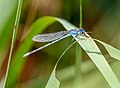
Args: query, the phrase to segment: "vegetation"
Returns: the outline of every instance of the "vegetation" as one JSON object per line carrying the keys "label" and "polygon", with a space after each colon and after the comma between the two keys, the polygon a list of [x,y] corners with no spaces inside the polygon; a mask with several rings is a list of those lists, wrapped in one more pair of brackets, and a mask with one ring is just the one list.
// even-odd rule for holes
{"label": "vegetation", "polygon": [[[65,0],[22,0],[11,0],[13,1],[5,0],[0,0],[0,9],[1,13],[0,18],[0,74],[0,88],[120,88],[120,77],[119,73],[120,57],[119,43],[120,45],[119,36],[119,17],[120,19],[119,11],[120,7],[119,5],[119,1],[115,0],[102,0],[98,1],[94,0],[73,0],[69,1]],[[84,28],[86,32],[92,32],[87,39],[86,35],[81,39],[82,36],[78,37],[69,37],[58,42],[27,57],[23,59],[23,55],[28,52],[46,44],[47,43],[36,43],[32,41],[33,36],[42,33],[47,33],[74,29],[78,29],[80,28]],[[77,40],[77,43],[73,42]]]}

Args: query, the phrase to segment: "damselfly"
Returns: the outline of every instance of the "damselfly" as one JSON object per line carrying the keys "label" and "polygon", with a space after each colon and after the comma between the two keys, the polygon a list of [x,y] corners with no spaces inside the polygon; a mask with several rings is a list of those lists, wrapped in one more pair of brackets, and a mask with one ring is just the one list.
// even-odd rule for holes
{"label": "damselfly", "polygon": [[73,35],[73,36],[77,36],[76,37],[80,35],[83,35],[87,37],[87,36],[83,28],[78,29],[80,30],[74,29],[73,29],[69,31],[63,31],[52,33],[45,34],[41,34],[36,36],[34,36],[32,40],[36,42],[51,42],[39,48],[25,54],[23,57],[24,58],[35,52],[40,50],[56,42],[60,41],[60,40]]}

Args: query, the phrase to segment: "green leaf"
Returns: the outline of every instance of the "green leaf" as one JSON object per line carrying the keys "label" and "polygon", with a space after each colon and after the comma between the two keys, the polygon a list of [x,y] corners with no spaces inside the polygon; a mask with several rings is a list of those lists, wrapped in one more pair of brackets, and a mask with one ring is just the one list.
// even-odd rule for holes
{"label": "green leaf", "polygon": [[[100,71],[105,78],[106,80],[112,88],[120,88],[120,84],[119,81],[113,72],[111,68],[107,62],[105,58],[96,44],[90,36],[89,37],[89,38],[84,37],[82,38],[77,38],[73,36],[75,39],[83,49],[88,55]],[[56,20],[60,22],[65,28],[65,29],[69,30],[74,29],[78,28],[76,27],[68,22],[68,21],[65,20],[60,18],[56,18]]]}
{"label": "green leaf", "polygon": [[56,65],[53,70],[49,79],[45,88],[59,88],[60,83],[58,79],[56,78],[55,73],[56,68],[57,64]]}
{"label": "green leaf", "polygon": [[7,49],[10,42],[10,40],[11,36],[14,23],[15,16],[18,2],[18,0],[11,0],[13,1],[7,0],[0,0],[0,11],[3,11],[1,12],[2,14],[0,16],[0,69],[1,67],[1,66],[8,51],[8,49]]}
{"label": "green leaf", "polygon": [[57,61],[55,65],[51,75],[49,79],[45,88],[59,88],[60,83],[56,77],[55,74],[56,76],[55,70],[56,72],[56,68],[59,62],[63,56],[68,50],[71,46],[72,46],[77,42],[73,42],[73,43],[69,45],[61,55]]}
{"label": "green leaf", "polygon": [[102,44],[108,52],[111,57],[116,59],[119,60],[120,60],[120,50],[119,50],[108,44],[99,40],[95,39],[94,40]]}
{"label": "green leaf", "polygon": [[19,0],[17,9],[15,21],[14,26],[12,37],[11,45],[10,50],[10,54],[9,55],[7,68],[6,72],[5,79],[4,83],[3,88],[7,88],[6,87],[8,76],[9,71],[11,63],[13,52],[13,51],[15,44],[17,34],[18,30],[19,23],[21,14],[22,4],[23,0]]}
{"label": "green leaf", "polygon": [[10,69],[8,74],[7,87],[8,88],[12,88],[14,87],[17,80],[21,72],[22,68],[23,67],[25,62],[25,57],[23,60],[23,55],[29,50],[33,43],[32,38],[33,36],[43,31],[43,30],[54,22],[56,21],[52,18],[50,17],[43,17],[39,19],[34,23],[33,23],[30,29],[29,33],[26,37],[24,41],[22,43],[16,53],[11,64]]}

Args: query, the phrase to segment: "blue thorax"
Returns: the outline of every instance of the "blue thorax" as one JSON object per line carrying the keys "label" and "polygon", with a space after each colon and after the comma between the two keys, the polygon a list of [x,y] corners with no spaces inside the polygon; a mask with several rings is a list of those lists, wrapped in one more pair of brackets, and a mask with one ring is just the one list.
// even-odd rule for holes
{"label": "blue thorax", "polygon": [[83,28],[78,29],[80,30],[73,29],[69,31],[71,32],[68,33],[68,36],[75,35],[77,35],[81,33],[85,32]]}
{"label": "blue thorax", "polygon": [[80,32],[82,33],[85,32],[83,28],[80,28],[79,31]]}

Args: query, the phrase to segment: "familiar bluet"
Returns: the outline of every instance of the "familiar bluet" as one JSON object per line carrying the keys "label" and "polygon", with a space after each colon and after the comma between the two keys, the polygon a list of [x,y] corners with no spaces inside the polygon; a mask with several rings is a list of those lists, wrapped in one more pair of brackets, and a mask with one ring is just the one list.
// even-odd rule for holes
{"label": "familiar bluet", "polygon": [[51,42],[39,48],[25,54],[24,54],[23,58],[24,58],[35,52],[36,52],[50,45],[63,39],[73,35],[73,36],[77,36],[76,37],[80,35],[83,35],[87,37],[87,36],[83,28],[78,29],[80,30],[74,29],[73,29],[69,31],[63,31],[52,33],[45,34],[41,34],[36,36],[34,36],[32,40],[36,42]]}

